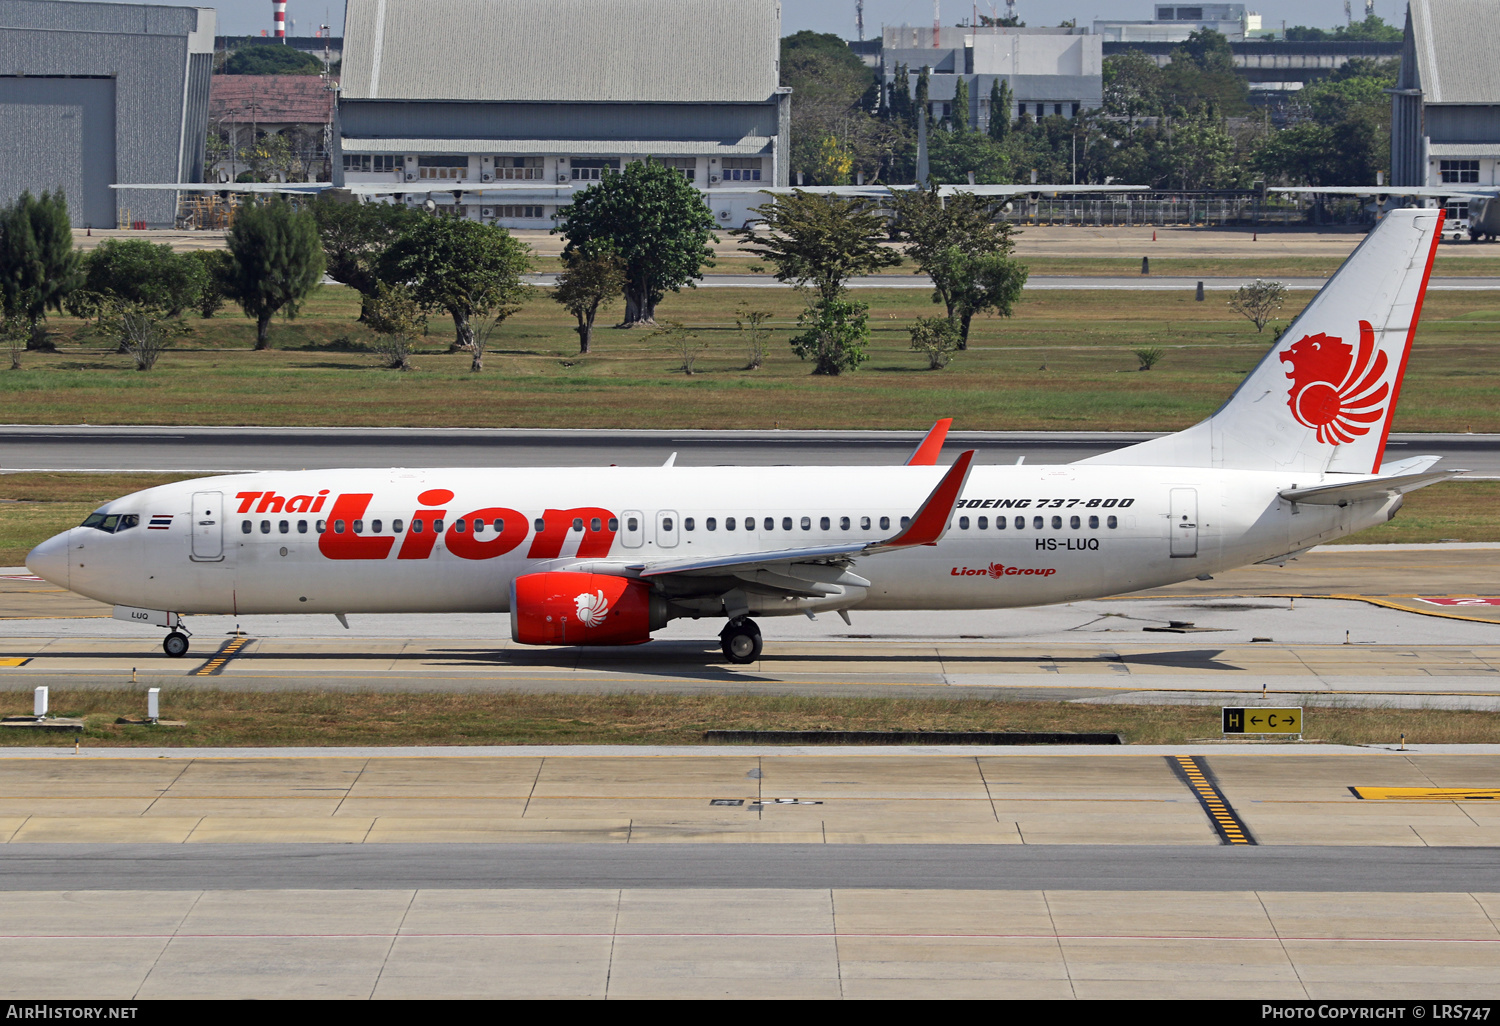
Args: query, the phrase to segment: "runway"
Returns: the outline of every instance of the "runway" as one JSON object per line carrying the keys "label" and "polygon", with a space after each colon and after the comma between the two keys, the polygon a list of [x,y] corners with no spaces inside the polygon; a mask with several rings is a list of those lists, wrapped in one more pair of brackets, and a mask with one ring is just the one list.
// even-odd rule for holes
{"label": "runway", "polygon": [[423,889],[553,889],[612,888],[765,890],[778,889],[1162,891],[1201,892],[1257,890],[1406,894],[1500,890],[1500,863],[1490,848],[1352,847],[1222,849],[1157,845],[1036,845],[1020,846],[945,844],[748,845],[694,844],[404,844],[376,845],[172,844],[14,844],[0,847],[0,891],[379,890],[417,886]]}
{"label": "runway", "polygon": [[[658,465],[676,451],[678,466],[746,465],[887,465],[903,463],[924,435],[922,431],[708,431],[368,428],[171,427],[70,425],[62,426],[0,425],[0,473],[30,470],[219,472],[389,466],[553,466]],[[1068,463],[1158,436],[1150,432],[953,432],[949,433],[946,451],[976,448],[978,463]],[[1476,477],[1500,477],[1500,434],[1401,434],[1397,433],[1388,442],[1393,458],[1441,455],[1444,467],[1469,469]]]}
{"label": "runway", "polygon": [[[1146,274],[1126,276],[1039,275],[1027,278],[1027,291],[1075,291],[1194,292],[1201,282],[1205,291],[1231,292],[1268,276],[1262,275],[1218,277],[1156,276]],[[924,274],[893,274],[854,276],[847,280],[847,287],[857,290],[878,289],[906,289],[931,290],[932,280]],[[767,275],[708,273],[696,282],[697,288],[754,288],[785,289],[791,286]],[[1428,291],[1500,291],[1500,277],[1461,277],[1435,277],[1429,280]],[[1292,291],[1317,291],[1329,280],[1323,277],[1279,276],[1274,278]],[[526,275],[527,282],[534,286],[551,287],[556,284],[557,274]]]}

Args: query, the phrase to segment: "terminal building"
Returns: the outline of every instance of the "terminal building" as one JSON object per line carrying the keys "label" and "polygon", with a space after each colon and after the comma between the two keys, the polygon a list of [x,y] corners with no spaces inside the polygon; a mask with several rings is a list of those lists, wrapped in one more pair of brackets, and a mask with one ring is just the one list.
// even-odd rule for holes
{"label": "terminal building", "polygon": [[1205,30],[1217,31],[1233,43],[1243,41],[1252,34],[1262,31],[1261,14],[1247,10],[1244,4],[1221,4],[1188,5],[1156,4],[1154,19],[1141,21],[1099,20],[1093,21],[1093,31],[1109,43],[1180,43],[1186,41],[1192,33]]}
{"label": "terminal building", "polygon": [[[1492,0],[1410,0],[1405,27],[1400,71],[1392,99],[1391,169],[1393,186],[1474,185],[1500,189],[1500,61],[1500,14]],[[1466,217],[1466,209],[1454,212]]]}
{"label": "terminal building", "polygon": [[201,182],[203,178],[216,12],[207,8],[33,0],[0,0],[0,203],[10,203],[23,192],[64,191],[75,227],[110,228],[135,224],[171,228],[177,215],[174,192],[117,192],[109,187],[116,183]]}
{"label": "terminal building", "polygon": [[[463,207],[465,216],[513,228],[548,228],[556,209],[610,170],[649,156],[674,168],[701,190],[724,227],[747,221],[749,208],[765,201],[753,189],[788,183],[791,92],[779,86],[780,5],[774,0],[524,0],[347,0],[333,173],[335,184],[390,183],[392,197]],[[493,191],[443,191],[448,184],[491,184]]]}
{"label": "terminal building", "polygon": [[1103,106],[1102,38],[1083,29],[1067,28],[954,27],[950,28],[887,26],[882,31],[879,72],[886,88],[893,86],[900,66],[909,69],[909,87],[915,96],[916,78],[923,67],[929,68],[929,100],[935,120],[950,118],[959,80],[967,80],[969,91],[968,123],[982,131],[989,127],[991,84],[998,79],[1008,82],[1013,96],[1012,120],[1024,112],[1034,117],[1057,115],[1068,117]]}

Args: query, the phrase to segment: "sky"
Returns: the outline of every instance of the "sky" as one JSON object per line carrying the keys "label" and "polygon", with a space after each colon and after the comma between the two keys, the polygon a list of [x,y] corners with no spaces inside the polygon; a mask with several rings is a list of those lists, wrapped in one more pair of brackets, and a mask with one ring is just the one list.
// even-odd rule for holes
{"label": "sky", "polygon": [[[1053,25],[1076,16],[1081,26],[1098,18],[1147,20],[1154,10],[1154,0],[1017,0],[1017,14],[1030,25]],[[785,34],[807,29],[855,38],[855,0],[782,0],[782,26]],[[1262,14],[1265,29],[1279,28],[1281,21],[1330,28],[1344,21],[1342,0],[1247,0],[1247,7]],[[218,34],[253,35],[272,27],[272,0],[197,0],[198,5],[215,7],[218,12]],[[932,24],[932,0],[865,0],[866,38],[877,37],[881,24]],[[343,0],[288,0],[289,30],[298,35],[313,35],[321,23],[333,26],[333,35],[342,35]],[[939,0],[943,24],[952,25],[971,16],[974,4],[957,0]],[[1398,26],[1404,21],[1405,0],[1376,0],[1375,14]],[[977,6],[981,14],[990,14],[991,3],[982,2]],[[1357,16],[1363,9],[1363,0],[1353,0]],[[1003,15],[1005,6],[1002,0],[993,5]],[[193,0],[174,0],[187,6]]]}

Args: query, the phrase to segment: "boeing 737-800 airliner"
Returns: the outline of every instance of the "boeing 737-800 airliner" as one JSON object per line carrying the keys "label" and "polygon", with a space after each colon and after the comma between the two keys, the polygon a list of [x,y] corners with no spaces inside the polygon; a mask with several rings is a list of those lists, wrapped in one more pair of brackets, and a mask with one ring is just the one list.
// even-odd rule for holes
{"label": "boeing 737-800 airliner", "polygon": [[1430,471],[1436,456],[1383,464],[1384,450],[1440,234],[1441,210],[1394,210],[1374,229],[1219,411],[1187,430],[1068,465],[975,466],[971,450],[945,469],[935,465],[946,425],[940,424],[904,467],[333,470],[219,476],[149,489],[115,500],[29,553],[27,565],[39,577],[115,606],[116,617],[169,628],[163,649],[177,657],[189,648],[184,614],[508,612],[515,642],[544,645],[640,644],[674,617],[724,617],[721,644],[728,660],[749,663],[762,652],[761,632],[752,617],[875,609],[999,609],[1093,598],[1160,586],[1258,562],[1271,562],[1390,519],[1408,492],[1458,473]]}

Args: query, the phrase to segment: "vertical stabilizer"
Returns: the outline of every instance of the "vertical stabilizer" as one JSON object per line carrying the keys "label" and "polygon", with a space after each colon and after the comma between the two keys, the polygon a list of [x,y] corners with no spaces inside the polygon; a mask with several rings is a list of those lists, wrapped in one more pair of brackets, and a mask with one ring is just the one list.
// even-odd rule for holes
{"label": "vertical stabilizer", "polygon": [[1230,398],[1212,417],[1184,431],[1081,461],[1087,464],[1167,466],[1371,474],[1378,473],[1441,232],[1441,209],[1403,209],[1389,212],[1361,243]]}

